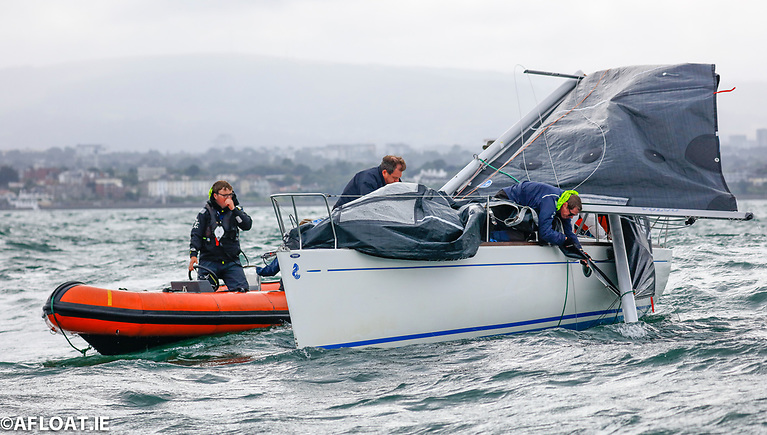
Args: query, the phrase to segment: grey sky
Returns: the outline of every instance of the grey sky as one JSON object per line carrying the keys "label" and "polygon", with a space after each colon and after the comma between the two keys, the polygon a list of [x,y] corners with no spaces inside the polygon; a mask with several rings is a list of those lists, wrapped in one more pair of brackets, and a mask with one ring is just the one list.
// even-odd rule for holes
{"label": "grey sky", "polygon": [[203,53],[243,53],[347,63],[439,67],[510,72],[519,64],[528,68],[568,72],[579,69],[588,72],[622,65],[691,62],[715,63],[723,79],[722,87],[736,85],[738,80],[763,80],[767,60],[758,52],[767,40],[764,9],[760,2],[699,0],[601,1],[590,0],[524,1],[504,0],[476,1],[426,0],[164,0],[0,0],[0,68],[47,65],[80,60],[134,56]]}

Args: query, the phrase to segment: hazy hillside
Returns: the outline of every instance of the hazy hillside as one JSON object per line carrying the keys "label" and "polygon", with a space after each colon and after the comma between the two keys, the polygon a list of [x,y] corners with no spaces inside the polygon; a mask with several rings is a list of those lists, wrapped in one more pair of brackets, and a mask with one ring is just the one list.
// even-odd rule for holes
{"label": "hazy hillside", "polygon": [[232,134],[240,147],[285,144],[312,146],[333,143],[372,143],[403,142],[418,146],[426,144],[480,144],[483,138],[502,133],[518,116],[512,77],[500,74],[314,63],[246,56],[184,56],[174,57],[126,59],[64,65],[46,68],[0,70],[0,148],[42,148],[87,143],[104,143],[111,149],[172,149],[205,150],[220,133]]}
{"label": "hazy hillside", "polygon": [[[513,74],[332,64],[250,56],[196,56],[119,59],[67,64],[43,68],[19,68],[0,70],[0,149],[44,149],[55,146],[70,146],[80,143],[101,143],[109,150],[178,150],[201,151],[209,148],[219,133],[233,135],[238,146],[313,146],[334,143],[383,143],[403,142],[417,147],[427,145],[478,144],[503,132],[519,117],[519,103],[525,112],[534,105],[527,77],[518,78],[518,86],[523,92],[521,104],[517,101]],[[767,95],[765,84],[741,83],[735,93],[720,96],[721,134],[753,134],[753,129],[767,126],[760,104]],[[534,77],[538,100],[559,83],[558,79]]]}

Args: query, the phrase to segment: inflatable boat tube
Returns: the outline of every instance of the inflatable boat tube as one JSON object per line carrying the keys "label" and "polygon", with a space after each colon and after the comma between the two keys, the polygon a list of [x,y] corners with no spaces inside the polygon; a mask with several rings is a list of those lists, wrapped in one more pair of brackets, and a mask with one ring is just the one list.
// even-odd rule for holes
{"label": "inflatable boat tube", "polygon": [[102,355],[113,355],[145,350],[151,347],[200,336],[243,331],[277,325],[290,321],[289,313],[284,291],[279,291],[279,283],[262,284],[261,291],[241,292],[218,291],[212,292],[166,292],[111,290],[88,286],[79,282],[68,282],[56,287],[43,308],[44,316],[53,331],[78,334]]}

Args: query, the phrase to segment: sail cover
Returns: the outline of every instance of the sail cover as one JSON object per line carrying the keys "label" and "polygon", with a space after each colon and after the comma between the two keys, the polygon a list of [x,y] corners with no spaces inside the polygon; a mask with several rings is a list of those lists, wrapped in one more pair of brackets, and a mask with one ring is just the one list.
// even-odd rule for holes
{"label": "sail cover", "polygon": [[410,260],[454,260],[472,257],[476,254],[482,238],[481,232],[486,218],[484,208],[478,204],[469,204],[456,208],[452,199],[441,193],[422,185],[411,183],[392,183],[332,211],[330,218],[314,223],[308,223],[300,226],[300,238],[296,228],[287,233],[285,243],[289,249],[298,249],[299,245],[305,249],[332,248],[336,245],[340,248],[351,248],[373,256]]}
{"label": "sail cover", "polygon": [[523,180],[543,182],[565,189],[575,189],[581,193],[628,199],[627,206],[704,210],[737,211],[737,205],[722,176],[717,129],[716,95],[718,80],[714,65],[684,64],[667,66],[633,66],[605,70],[586,76],[561,100],[550,109],[543,112],[535,124],[522,129],[500,154],[485,161],[492,167],[485,166],[454,192],[446,192],[458,198],[473,196],[492,196],[500,189]]}

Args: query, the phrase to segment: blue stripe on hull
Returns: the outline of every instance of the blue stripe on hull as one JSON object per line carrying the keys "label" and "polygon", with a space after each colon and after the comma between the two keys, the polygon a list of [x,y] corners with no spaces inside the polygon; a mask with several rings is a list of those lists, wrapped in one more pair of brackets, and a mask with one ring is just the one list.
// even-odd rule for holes
{"label": "blue stripe on hull", "polygon": [[[327,269],[327,272],[340,272],[363,271],[401,270],[420,269],[460,268],[475,267],[517,266],[549,265],[570,264],[577,264],[577,261],[555,261],[553,262],[523,262],[501,263],[458,264],[429,265],[409,266],[395,266],[379,267],[357,268],[337,268]],[[306,271],[309,273],[318,273],[323,271],[320,269],[312,269]],[[660,260],[653,263],[668,263],[664,260]],[[595,261],[595,263],[612,263],[605,261]]]}
{"label": "blue stripe on hull", "polygon": [[[433,337],[446,336],[481,331],[491,331],[501,329],[559,321],[571,320],[575,319],[576,323],[561,324],[557,327],[575,330],[584,330],[598,325],[618,323],[624,319],[620,309],[607,310],[576,314],[537,319],[519,322],[474,327],[399,336],[374,339],[320,346],[325,349],[335,349],[349,347],[369,346],[378,344],[398,342]],[[482,337],[498,335],[510,335],[518,333],[537,331],[556,328],[553,326],[547,327],[531,328],[518,331],[498,334],[488,334]],[[578,318],[600,316],[615,315],[609,319],[603,317],[590,321],[577,321]],[[644,312],[651,307],[648,305],[636,307],[639,312]]]}

